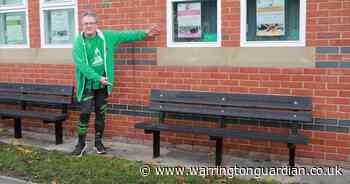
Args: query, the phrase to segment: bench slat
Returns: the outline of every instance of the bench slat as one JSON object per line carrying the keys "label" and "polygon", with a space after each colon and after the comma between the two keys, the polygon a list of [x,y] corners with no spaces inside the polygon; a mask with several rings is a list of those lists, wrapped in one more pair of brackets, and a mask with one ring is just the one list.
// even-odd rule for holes
{"label": "bench slat", "polygon": [[151,122],[143,122],[135,124],[135,128],[147,130],[152,131],[166,131],[186,133],[191,133],[202,134],[215,137],[232,137],[244,139],[268,140],[280,142],[284,142],[296,144],[308,144],[308,138],[302,135],[287,135],[269,134],[257,132],[252,132],[236,130],[231,129],[215,128],[199,127],[195,127],[183,125],[156,124]]}
{"label": "bench slat", "polygon": [[9,100],[17,101],[36,102],[44,103],[63,104],[71,104],[72,100],[72,99],[68,97],[56,96],[32,95],[28,94],[8,93],[0,93],[0,101],[4,101]]}
{"label": "bench slat", "polygon": [[0,83],[0,92],[5,92],[24,93],[41,94],[58,95],[71,96],[73,92],[73,86],[61,85],[47,85],[37,84],[19,83]]}
{"label": "bench slat", "polygon": [[191,105],[185,105],[173,103],[167,103],[151,102],[149,109],[151,110],[169,112],[179,113],[196,114],[207,115],[226,116],[242,118],[264,119],[273,120],[297,121],[311,122],[312,120],[311,112],[302,111],[300,112],[285,111],[277,110],[253,109],[244,108],[228,107],[209,106]]}
{"label": "bench slat", "polygon": [[57,114],[46,112],[38,112],[30,111],[12,110],[13,109],[9,110],[1,109],[0,112],[0,116],[10,118],[36,118],[40,119],[44,121],[52,122],[59,121],[64,121],[68,116],[68,114]]}
{"label": "bench slat", "polygon": [[177,91],[155,90],[151,90],[151,101],[170,102],[182,103],[195,104],[220,105],[239,107],[262,108],[276,109],[280,109],[301,110],[311,111],[312,109],[311,97],[293,96],[264,95],[252,94],[245,94],[223,93],[202,92],[194,91]]}

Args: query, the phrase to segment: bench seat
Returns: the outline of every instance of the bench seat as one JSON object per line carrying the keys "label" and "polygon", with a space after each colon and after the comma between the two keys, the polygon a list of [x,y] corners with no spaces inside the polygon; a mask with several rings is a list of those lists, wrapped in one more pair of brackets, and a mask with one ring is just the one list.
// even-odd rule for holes
{"label": "bench seat", "polygon": [[146,133],[153,133],[153,131],[166,131],[184,133],[202,134],[207,135],[211,137],[231,137],[243,139],[272,140],[270,141],[285,142],[295,144],[308,144],[308,138],[302,135],[290,135],[268,134],[259,132],[243,131],[231,129],[218,128],[196,127],[183,125],[179,125],[159,124],[152,122],[142,122],[135,124],[135,128],[144,129]]}
{"label": "bench seat", "polygon": [[[68,117],[68,105],[72,104],[74,87],[66,85],[54,85],[40,84],[18,83],[0,83],[0,104],[10,108],[0,109],[0,117],[3,119],[14,119],[14,138],[22,138],[21,118],[37,119],[43,121],[43,123],[55,123],[55,130],[56,144],[61,144],[63,141],[63,130],[62,124]],[[54,112],[47,112],[46,109],[54,109]],[[38,107],[38,109],[30,109],[26,107]]]}
{"label": "bench seat", "polygon": [[21,102],[47,103],[48,104],[53,103],[53,104],[57,103],[62,104],[71,104],[71,100],[68,98],[63,98],[60,96],[52,96],[34,95],[28,94],[22,95],[24,94],[19,94],[13,93],[15,94],[7,93],[0,93],[0,101],[4,101]]}
{"label": "bench seat", "polygon": [[[289,152],[289,166],[294,167],[296,144],[308,144],[308,138],[298,132],[301,123],[305,122],[309,123],[313,121],[312,112],[312,97],[272,95],[252,94],[228,93],[221,93],[194,91],[180,91],[152,89],[150,95],[150,101],[149,110],[159,113],[158,120],[137,123],[133,126],[138,129],[143,129],[146,134],[153,134],[153,158],[160,156],[160,132],[164,131],[208,135],[211,140],[216,140],[216,165],[221,165],[223,149],[223,138],[230,137],[243,139],[262,140],[284,142],[288,146]],[[254,121],[265,121],[273,123],[279,123],[281,127],[291,129],[290,134],[285,135],[268,132],[257,132],[245,130],[245,131],[227,128],[228,119],[248,119]],[[212,117],[219,121],[217,128],[209,128],[198,126],[195,119],[192,121],[191,126],[185,125],[175,125],[166,123],[165,118],[176,118],[178,115],[208,117]]]}
{"label": "bench seat", "polygon": [[31,111],[15,110],[11,109],[7,110],[1,109],[0,112],[0,117],[13,118],[31,118],[40,119],[45,122],[48,123],[52,122],[53,123],[63,121],[67,119],[68,118],[68,114],[57,114],[49,112],[41,112]]}

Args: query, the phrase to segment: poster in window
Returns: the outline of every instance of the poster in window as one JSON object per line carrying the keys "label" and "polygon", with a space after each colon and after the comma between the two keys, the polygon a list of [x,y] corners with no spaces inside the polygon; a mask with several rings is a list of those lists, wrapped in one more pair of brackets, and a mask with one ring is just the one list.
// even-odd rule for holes
{"label": "poster in window", "polygon": [[177,10],[178,30],[178,38],[199,38],[202,36],[201,17],[201,3],[199,2],[195,2],[193,3],[178,3],[177,6]]}
{"label": "poster in window", "polygon": [[257,21],[257,26],[256,35],[259,36],[283,36],[285,33],[285,8],[284,0],[257,0],[257,11],[256,15]]}
{"label": "poster in window", "polygon": [[51,14],[51,36],[52,42],[62,42],[69,41],[69,14],[68,12],[63,10],[64,11],[52,11]]}
{"label": "poster in window", "polygon": [[11,44],[22,43],[23,43],[24,37],[23,39],[22,21],[22,17],[19,15],[7,15],[6,18],[6,33],[7,43]]}

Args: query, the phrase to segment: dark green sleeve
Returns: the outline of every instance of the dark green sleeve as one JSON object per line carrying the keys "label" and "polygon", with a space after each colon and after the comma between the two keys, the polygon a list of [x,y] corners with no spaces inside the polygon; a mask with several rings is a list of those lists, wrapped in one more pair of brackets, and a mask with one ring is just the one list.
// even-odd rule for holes
{"label": "dark green sleeve", "polygon": [[124,43],[127,43],[135,41],[143,40],[147,37],[147,33],[143,31],[125,31],[121,32],[111,31],[105,31],[105,33],[106,37],[112,41],[113,45]]}
{"label": "dark green sleeve", "polygon": [[72,53],[75,64],[78,71],[82,73],[86,78],[90,80],[94,80],[99,81],[101,78],[101,76],[96,73],[89,65],[85,64],[86,63],[85,60],[86,58],[84,54],[84,50],[83,46],[82,41],[81,39],[77,39],[74,44],[73,50]]}

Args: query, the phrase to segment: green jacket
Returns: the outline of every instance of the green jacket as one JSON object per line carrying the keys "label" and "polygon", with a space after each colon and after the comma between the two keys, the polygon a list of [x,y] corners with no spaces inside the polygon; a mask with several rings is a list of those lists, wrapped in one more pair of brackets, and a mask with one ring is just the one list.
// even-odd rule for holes
{"label": "green jacket", "polygon": [[[104,44],[104,63],[106,76],[111,84],[113,84],[114,78],[114,47],[122,43],[126,43],[145,39],[148,33],[141,31],[121,32],[109,31],[105,31],[97,30],[97,35],[103,40]],[[91,80],[100,81],[102,76],[98,75],[88,64],[85,43],[83,33],[82,33],[76,38],[72,52],[73,57],[76,67],[76,79],[77,83],[76,88],[76,95],[79,102],[81,101],[86,79]],[[112,93],[112,86],[108,86],[108,94]]]}

